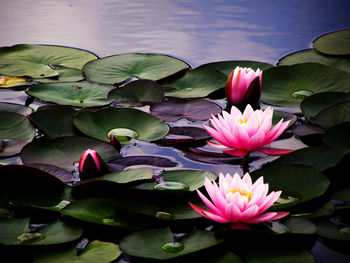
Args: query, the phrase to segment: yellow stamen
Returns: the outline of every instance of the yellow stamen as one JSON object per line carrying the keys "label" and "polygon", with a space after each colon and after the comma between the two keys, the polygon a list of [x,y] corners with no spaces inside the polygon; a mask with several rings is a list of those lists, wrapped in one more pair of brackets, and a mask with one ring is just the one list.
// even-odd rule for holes
{"label": "yellow stamen", "polygon": [[245,116],[243,121],[241,117],[239,117],[238,120],[239,123],[241,124],[245,123],[246,124],[248,120]]}
{"label": "yellow stamen", "polygon": [[258,120],[258,128],[260,125],[260,120]]}
{"label": "yellow stamen", "polygon": [[242,196],[245,196],[249,202],[251,199],[252,193],[245,190],[239,189],[235,189],[231,188],[228,192],[233,194],[237,192]]}

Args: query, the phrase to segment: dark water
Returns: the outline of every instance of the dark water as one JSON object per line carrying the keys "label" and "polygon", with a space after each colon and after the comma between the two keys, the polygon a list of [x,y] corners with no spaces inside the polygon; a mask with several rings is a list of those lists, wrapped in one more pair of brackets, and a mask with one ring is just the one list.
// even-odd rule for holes
{"label": "dark water", "polygon": [[[0,0],[0,47],[22,43],[62,45],[83,48],[91,51],[102,57],[114,54],[133,52],[149,52],[170,54],[186,60],[194,66],[214,61],[229,60],[256,60],[275,64],[280,57],[298,50],[308,48],[316,37],[327,32],[350,27],[350,0],[271,0],[267,1],[255,0],[246,1],[240,0],[175,0],[149,0],[143,1],[131,0],[127,1],[111,0],[90,1],[85,0]],[[318,262],[349,262],[349,257],[328,249],[318,242],[313,249]],[[183,167],[211,170],[215,172],[232,172],[228,165],[219,166],[199,164],[182,157],[180,152],[169,153],[168,147],[166,155],[171,155],[180,162]],[[0,101],[23,103],[26,94],[3,90],[0,94]],[[129,154],[137,154],[138,151],[161,155],[165,150],[161,147],[149,149],[147,144],[130,150]]]}

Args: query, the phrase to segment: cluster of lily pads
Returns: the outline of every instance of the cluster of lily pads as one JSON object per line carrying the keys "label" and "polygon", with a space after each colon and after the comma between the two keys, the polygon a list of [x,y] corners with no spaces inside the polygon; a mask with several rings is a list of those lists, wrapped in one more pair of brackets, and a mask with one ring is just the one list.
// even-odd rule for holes
{"label": "cluster of lily pads", "polygon": [[[194,68],[184,61],[167,55],[130,53],[101,58],[88,51],[68,47],[41,45],[18,45],[0,48],[0,89],[7,89],[15,94],[25,91],[28,97],[24,105],[5,102],[0,103],[0,237],[1,258],[9,255],[15,262],[100,262],[216,262],[314,262],[314,255],[309,251],[317,240],[334,249],[342,251],[350,244],[350,181],[347,172],[350,149],[350,30],[341,30],[321,36],[313,42],[313,48],[292,53],[280,59],[277,66],[257,61],[227,61],[210,63]],[[304,146],[284,156],[272,159],[262,153],[252,153],[248,158],[250,172],[253,181],[262,176],[272,192],[282,190],[282,194],[269,211],[288,211],[289,215],[277,221],[255,224],[248,229],[232,229],[229,224],[222,224],[208,220],[192,209],[188,202],[202,208],[203,204],[195,191],[204,186],[204,180],[215,181],[218,176],[212,171],[188,169],[175,161],[167,149],[175,149],[188,159],[199,164],[232,165],[232,170],[241,170],[242,157],[232,156],[206,146],[211,137],[203,127],[212,115],[217,115],[228,106],[223,86],[235,66],[262,70],[260,108],[274,107],[274,125],[282,118],[289,121],[289,128],[275,143],[288,147],[296,141]],[[78,162],[86,149],[94,149],[104,162],[100,173],[89,177],[79,176]],[[153,154],[152,148],[164,149],[162,156]],[[149,151],[135,154],[138,145]]]}

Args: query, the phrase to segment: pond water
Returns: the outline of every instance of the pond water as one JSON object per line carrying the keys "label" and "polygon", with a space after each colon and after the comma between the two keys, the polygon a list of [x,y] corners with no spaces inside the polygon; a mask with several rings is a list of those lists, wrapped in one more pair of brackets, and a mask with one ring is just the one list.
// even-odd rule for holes
{"label": "pond water", "polygon": [[[0,1],[0,30],[1,34],[0,46],[9,46],[22,43],[33,44],[49,44],[76,47],[92,51],[100,57],[131,52],[163,53],[184,59],[194,67],[205,63],[226,60],[256,60],[274,64],[283,56],[292,52],[310,47],[313,39],[328,32],[350,27],[350,17],[348,13],[350,4],[347,0],[289,1],[261,1],[257,0],[245,1],[237,0],[233,1],[223,0],[210,1],[196,0],[160,0],[138,1],[134,0],[124,1],[106,0],[94,1],[78,0],[33,1],[29,0]],[[194,162],[184,157],[180,151],[168,147],[156,146],[146,143],[139,143],[137,147],[127,147],[123,150],[127,156],[148,153],[161,156],[173,156],[174,160],[180,163],[179,167],[234,173],[230,165],[217,165]],[[349,257],[328,249],[318,242],[313,249],[314,254],[319,256],[318,262],[348,262]],[[7,91],[0,91],[0,101],[23,103],[26,97],[24,93]],[[294,149],[304,147],[297,140]],[[175,124],[182,125],[190,124],[182,120]],[[37,102],[34,107],[43,105]]]}

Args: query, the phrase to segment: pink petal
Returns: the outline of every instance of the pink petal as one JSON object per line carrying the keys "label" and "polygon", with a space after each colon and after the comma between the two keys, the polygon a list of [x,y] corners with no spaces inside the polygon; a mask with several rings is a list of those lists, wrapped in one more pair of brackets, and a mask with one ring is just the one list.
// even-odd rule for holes
{"label": "pink petal", "polygon": [[246,223],[251,224],[259,223],[264,222],[275,220],[279,219],[288,215],[290,213],[288,212],[267,212],[267,213],[260,215],[247,221]]}
{"label": "pink petal", "polygon": [[251,188],[252,186],[252,181],[250,176],[249,173],[246,173],[243,177],[242,179],[244,183],[249,187],[247,188]]}
{"label": "pink petal", "polygon": [[237,206],[233,203],[229,203],[226,207],[225,212],[226,218],[228,218],[230,222],[238,222],[240,220],[241,216],[241,212]]}
{"label": "pink petal", "polygon": [[222,144],[215,143],[210,141],[207,141],[207,142],[209,145],[219,149],[230,149],[230,148],[225,146]]}
{"label": "pink petal", "polygon": [[242,157],[247,155],[248,153],[248,151],[244,150],[225,150],[227,151],[222,151],[225,153],[230,155]]}
{"label": "pink petal", "polygon": [[226,223],[230,222],[229,220],[219,215],[212,213],[208,211],[203,211],[205,217],[209,219],[213,220],[220,223]]}
{"label": "pink petal", "polygon": [[223,215],[223,213],[210,202],[201,192],[197,190],[197,192],[199,196],[202,200],[207,206],[210,210],[217,214]]}
{"label": "pink petal", "polygon": [[259,214],[262,213],[272,206],[272,205],[279,197],[281,193],[281,191],[276,191],[278,192],[271,192],[259,206]]}
{"label": "pink petal", "polygon": [[242,215],[241,219],[243,222],[250,219],[251,218],[257,215],[259,209],[257,205],[254,205],[250,207],[243,212]]}
{"label": "pink petal", "polygon": [[264,153],[268,155],[274,156],[285,155],[290,153],[294,151],[295,150],[287,149],[283,149],[267,147],[262,148],[256,149],[256,150]]}

